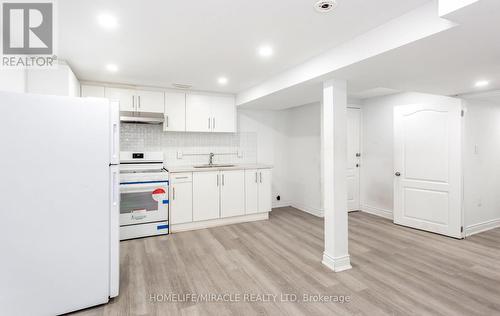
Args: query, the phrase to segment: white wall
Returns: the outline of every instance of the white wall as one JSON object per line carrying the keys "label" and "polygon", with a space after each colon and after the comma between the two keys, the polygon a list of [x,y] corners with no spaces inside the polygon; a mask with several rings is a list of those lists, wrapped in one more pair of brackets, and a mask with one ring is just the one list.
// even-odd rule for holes
{"label": "white wall", "polygon": [[321,110],[320,103],[315,103],[285,110],[287,118],[288,154],[288,184],[290,189],[291,199],[291,205],[300,209],[319,216],[323,216],[323,211],[321,203],[321,147],[321,131],[320,120]]}
{"label": "white wall", "polygon": [[[276,111],[256,110],[238,110],[238,127],[240,133],[257,133],[257,162],[273,164],[273,207],[290,205],[322,217],[323,213],[321,204],[320,153],[321,148],[320,137],[320,104],[316,103],[288,109]],[[280,201],[275,200],[277,195],[281,197]]]}
{"label": "white wall", "polygon": [[465,117],[464,150],[464,191],[465,221],[466,233],[476,232],[481,230],[500,225],[500,102],[486,102],[478,100],[466,100],[467,111]]}
{"label": "white wall", "polygon": [[[290,205],[291,195],[288,188],[288,168],[287,149],[288,140],[286,126],[286,113],[282,111],[254,110],[242,109],[238,109],[238,127],[239,133],[256,133],[256,150],[257,156],[256,161],[259,163],[274,165],[272,186],[273,194],[273,207],[285,206]],[[280,202],[275,198],[280,195]]]}

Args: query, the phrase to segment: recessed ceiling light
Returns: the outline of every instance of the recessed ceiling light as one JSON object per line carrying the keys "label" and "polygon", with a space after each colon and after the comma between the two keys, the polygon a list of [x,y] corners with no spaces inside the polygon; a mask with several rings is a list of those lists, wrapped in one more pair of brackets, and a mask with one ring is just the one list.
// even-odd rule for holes
{"label": "recessed ceiling light", "polygon": [[118,25],[118,21],[116,17],[112,15],[108,14],[100,14],[98,17],[98,21],[101,27],[108,29],[113,29],[117,28]]}
{"label": "recessed ceiling light", "polygon": [[226,85],[228,82],[228,78],[224,77],[219,77],[218,79],[218,83],[221,85]]}
{"label": "recessed ceiling light", "polygon": [[481,81],[477,81],[475,84],[475,87],[481,88],[479,87],[485,87],[489,85],[490,83],[489,81],[485,80],[479,80]]}
{"label": "recessed ceiling light", "polygon": [[261,57],[269,57],[273,55],[273,51],[272,47],[268,46],[269,45],[266,45],[259,47],[258,52]]}
{"label": "recessed ceiling light", "polygon": [[117,72],[118,70],[118,66],[114,64],[108,64],[107,66],[106,64],[106,69],[111,72]]}
{"label": "recessed ceiling light", "polygon": [[336,0],[319,0],[321,1],[317,1],[314,5],[314,7],[318,12],[323,13],[328,12],[336,8],[337,6],[338,5]]}

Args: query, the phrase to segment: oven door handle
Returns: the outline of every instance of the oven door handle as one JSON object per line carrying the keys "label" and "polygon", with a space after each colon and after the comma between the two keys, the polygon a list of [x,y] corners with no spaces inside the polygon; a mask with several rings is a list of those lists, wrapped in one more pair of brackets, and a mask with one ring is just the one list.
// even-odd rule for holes
{"label": "oven door handle", "polygon": [[120,184],[120,193],[142,193],[151,192],[156,189],[159,188],[164,188],[167,194],[168,190],[168,184],[166,183],[149,183],[147,184]]}
{"label": "oven door handle", "polygon": [[131,216],[132,214],[132,219],[136,220],[140,220],[146,218],[147,216],[146,212],[144,211],[132,211]]}

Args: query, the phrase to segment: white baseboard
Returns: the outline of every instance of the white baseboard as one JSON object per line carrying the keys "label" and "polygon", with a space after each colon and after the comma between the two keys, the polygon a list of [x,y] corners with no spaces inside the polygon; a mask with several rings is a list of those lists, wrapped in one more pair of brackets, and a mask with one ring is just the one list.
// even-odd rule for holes
{"label": "white baseboard", "polygon": [[273,201],[272,208],[276,208],[285,207],[291,206],[291,202],[289,201],[275,201],[274,203]]}
{"label": "white baseboard", "polygon": [[374,215],[382,217],[388,219],[393,220],[393,212],[389,210],[382,209],[370,206],[363,204],[361,204],[360,209],[361,207],[361,211]]}
{"label": "white baseboard", "polygon": [[219,226],[248,222],[256,221],[265,220],[269,219],[269,212],[259,213],[232,217],[216,219],[196,222],[192,222],[179,224],[171,224],[171,232],[173,233],[193,230],[202,229]]}
{"label": "white baseboard", "polygon": [[465,236],[469,236],[487,231],[492,229],[499,228],[500,226],[500,219],[496,219],[488,221],[481,223],[471,225],[465,228]]}
{"label": "white baseboard", "polygon": [[334,258],[325,252],[323,254],[323,258],[322,263],[329,268],[335,272],[339,272],[347,270],[352,268],[351,264],[350,263],[350,256],[348,255],[341,257]]}
{"label": "white baseboard", "polygon": [[294,202],[292,202],[291,205],[293,207],[300,210],[315,216],[318,217],[324,217],[324,210],[322,209],[311,207],[305,205],[300,203]]}

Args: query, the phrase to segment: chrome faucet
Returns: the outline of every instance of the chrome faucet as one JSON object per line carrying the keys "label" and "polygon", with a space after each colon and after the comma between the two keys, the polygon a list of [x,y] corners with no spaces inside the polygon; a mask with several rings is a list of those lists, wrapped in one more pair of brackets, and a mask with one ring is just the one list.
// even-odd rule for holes
{"label": "chrome faucet", "polygon": [[210,166],[213,165],[213,159],[215,155],[214,153],[210,153],[209,156],[209,164]]}

